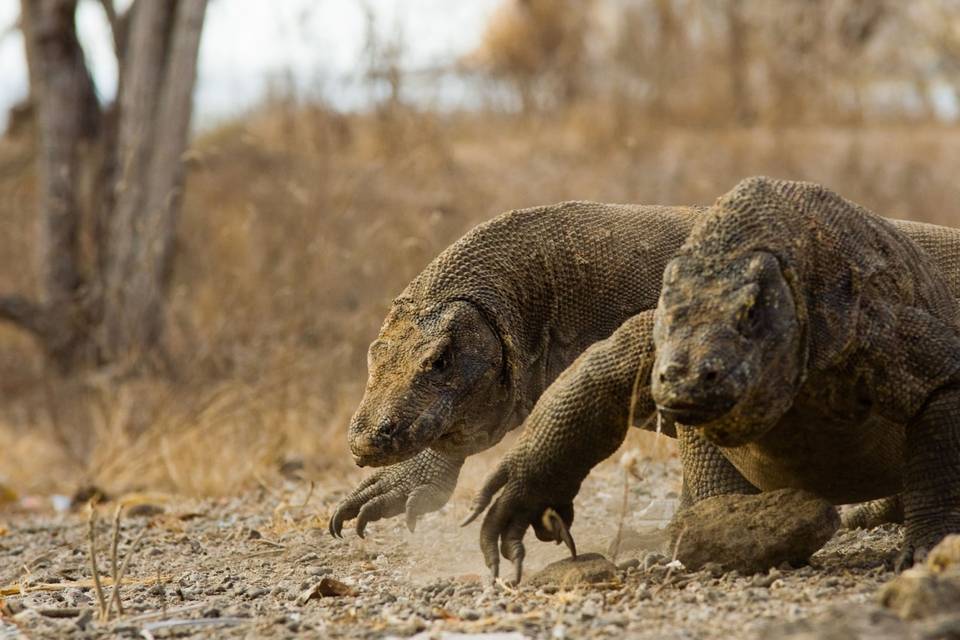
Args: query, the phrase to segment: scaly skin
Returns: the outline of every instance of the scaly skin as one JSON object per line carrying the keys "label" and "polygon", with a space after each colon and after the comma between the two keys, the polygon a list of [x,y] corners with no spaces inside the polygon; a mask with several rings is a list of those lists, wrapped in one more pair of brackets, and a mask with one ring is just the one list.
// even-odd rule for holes
{"label": "scaly skin", "polygon": [[[880,498],[903,491],[906,538],[901,565],[907,565],[930,549],[947,533],[960,530],[960,391],[960,342],[956,303],[947,282],[926,253],[886,221],[816,185],[751,178],[723,197],[695,227],[680,253],[667,267],[653,333],[658,352],[650,389],[660,410],[670,412],[681,422],[694,426],[753,485],[763,490],[790,487],[810,490],[838,504]],[[697,473],[688,463],[684,473]]]}
{"label": "scaly skin", "polygon": [[[697,216],[698,209],[567,203],[507,213],[472,231],[437,258],[396,301],[371,351],[369,387],[353,421],[349,438],[360,463],[378,465],[414,455],[378,471],[342,501],[330,521],[331,534],[340,535],[344,522],[356,517],[361,534],[368,522],[405,512],[411,528],[418,517],[443,505],[451,494],[464,458],[492,446],[509,430],[517,426],[552,379],[592,343],[605,337],[637,310],[652,309],[659,294],[662,267],[682,243]],[[454,346],[475,359],[478,354],[489,359],[477,383],[449,402],[445,417],[432,421],[436,429],[406,430],[443,394],[423,363],[437,357],[436,345],[452,334]],[[918,223],[895,221],[949,271],[955,291],[960,289],[960,234],[951,229]],[[377,428],[382,423],[394,424],[396,431],[377,439]],[[455,352],[448,377],[465,367]],[[490,370],[502,374],[491,381]]]}
{"label": "scaly skin", "polygon": [[[696,208],[567,203],[507,213],[474,229],[435,259],[396,299],[378,337],[370,348],[368,386],[349,430],[350,447],[359,465],[387,466],[345,498],[331,518],[330,532],[339,536],[345,521],[358,516],[361,533],[368,521],[406,512],[408,523],[445,503],[464,459],[497,443],[507,431],[520,424],[548,385],[589,346],[609,336],[628,318],[655,306],[662,269],[688,233],[698,212]],[[409,501],[412,491],[429,492],[430,500]]]}
{"label": "scaly skin", "polygon": [[[612,446],[607,439],[619,440],[624,432],[621,416],[624,403],[622,374],[604,367],[599,363],[630,360],[629,354],[620,353],[612,341],[604,341],[591,347],[543,396],[529,419],[525,432],[480,493],[471,519],[480,514],[501,486],[505,489],[488,515],[481,531],[481,543],[488,565],[498,571],[497,547],[518,565],[522,562],[522,537],[527,526],[536,526],[543,508],[569,505],[591,464],[603,458]],[[685,465],[684,501],[695,501],[709,495],[757,490],[737,469],[716,445],[702,439],[696,430],[681,429],[681,452]],[[930,225],[893,221],[894,226],[921,246],[941,269],[954,296],[958,289],[958,257],[960,253],[960,231]],[[559,396],[567,397],[567,404],[596,403],[595,393],[583,391],[578,397],[574,382],[586,376],[592,379],[621,378],[619,386],[613,379],[607,383],[609,389],[620,388],[622,393],[609,395],[608,410],[573,412],[546,421],[539,414],[549,415]],[[649,361],[642,357],[628,364],[632,371],[649,369]],[[642,380],[638,390],[640,397],[650,397],[650,379]],[[867,492],[845,496],[850,501],[878,497]],[[605,349],[612,352],[607,358],[588,357],[589,352]],[[565,483],[554,484],[536,479],[558,477],[566,472]],[[846,459],[833,457],[831,464],[841,467],[850,465]],[[634,422],[639,423],[648,417],[637,411]],[[884,517],[895,517],[895,509],[884,509]],[[573,515],[570,511],[563,518],[570,525]],[[925,535],[914,532],[911,539],[918,540]],[[876,512],[877,504],[865,508]],[[887,507],[897,503],[887,500]],[[854,525],[857,518],[847,518]],[[606,442],[598,447],[594,442]]]}

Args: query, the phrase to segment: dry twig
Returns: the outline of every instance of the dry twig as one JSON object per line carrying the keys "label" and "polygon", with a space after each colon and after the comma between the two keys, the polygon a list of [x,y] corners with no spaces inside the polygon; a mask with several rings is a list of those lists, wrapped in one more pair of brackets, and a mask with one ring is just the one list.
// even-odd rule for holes
{"label": "dry twig", "polygon": [[[145,534],[146,529],[142,529],[131,545],[120,567],[115,583],[112,600],[110,604],[111,608],[115,601],[118,613],[118,615],[123,615],[122,603],[119,592],[119,587],[123,582],[130,562]],[[110,613],[108,608],[108,619]]]}
{"label": "dry twig", "polygon": [[662,589],[669,585],[674,570],[679,563],[678,558],[679,547],[683,537],[687,529],[685,526],[678,536],[674,546],[674,550],[668,570],[664,577],[663,581],[654,592],[654,595],[658,594]]}
{"label": "dry twig", "polygon": [[101,620],[105,619],[107,612],[106,600],[105,600],[98,569],[96,563],[96,527],[97,521],[95,505],[95,501],[91,500],[88,504],[89,515],[88,520],[89,557],[93,583],[98,603],[98,610]]}
{"label": "dry twig", "polygon": [[123,610],[119,595],[119,590],[120,586],[118,578],[118,548],[120,528],[120,519],[123,506],[119,503],[114,512],[113,522],[111,552],[111,575],[113,582],[113,589],[107,612],[107,618],[109,618],[112,606],[116,605],[118,615],[123,615]]}

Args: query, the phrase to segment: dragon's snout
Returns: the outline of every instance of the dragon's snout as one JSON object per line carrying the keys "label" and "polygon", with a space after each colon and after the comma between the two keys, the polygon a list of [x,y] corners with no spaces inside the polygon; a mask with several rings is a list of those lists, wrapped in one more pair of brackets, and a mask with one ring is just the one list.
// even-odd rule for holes
{"label": "dragon's snout", "polygon": [[390,417],[382,418],[378,420],[368,420],[356,415],[351,422],[349,429],[349,446],[355,462],[359,466],[384,464],[384,460],[393,458],[401,448],[401,434],[402,430],[400,421]]}
{"label": "dragon's snout", "polygon": [[693,359],[685,353],[666,357],[659,360],[653,373],[652,392],[659,410],[682,424],[694,426],[708,423],[717,420],[731,411],[742,396],[743,386],[737,374],[737,367],[732,358],[721,357],[715,354],[705,358]]}

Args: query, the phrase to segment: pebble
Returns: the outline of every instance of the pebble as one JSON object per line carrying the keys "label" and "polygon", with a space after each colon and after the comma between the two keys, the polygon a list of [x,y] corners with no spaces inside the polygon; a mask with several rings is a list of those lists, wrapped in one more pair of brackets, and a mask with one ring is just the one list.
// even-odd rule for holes
{"label": "pebble", "polygon": [[568,558],[552,563],[532,576],[528,583],[533,586],[554,585],[562,587],[613,581],[616,577],[617,567],[603,556],[595,553],[581,554],[576,559]]}

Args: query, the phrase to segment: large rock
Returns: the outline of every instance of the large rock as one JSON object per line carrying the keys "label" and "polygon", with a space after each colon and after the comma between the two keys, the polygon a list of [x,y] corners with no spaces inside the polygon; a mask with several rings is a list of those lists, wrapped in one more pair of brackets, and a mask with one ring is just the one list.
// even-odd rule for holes
{"label": "large rock", "polygon": [[544,586],[569,587],[581,585],[611,582],[616,579],[617,569],[615,565],[602,555],[595,553],[580,554],[576,559],[569,558],[551,563],[530,578],[529,583],[534,586]]}
{"label": "large rock", "polygon": [[677,557],[688,569],[696,570],[711,562],[717,563],[725,570],[735,570],[745,573],[758,573],[786,562],[793,564],[804,563],[829,540],[839,527],[840,521],[837,511],[830,503],[804,491],[785,489],[754,495],[731,495],[709,498],[677,514],[669,527]]}
{"label": "large rock", "polygon": [[885,585],[880,591],[879,598],[882,605],[890,609],[903,619],[914,620],[952,613],[960,612],[960,535],[951,535],[947,537],[930,552],[925,563],[904,572]]}

